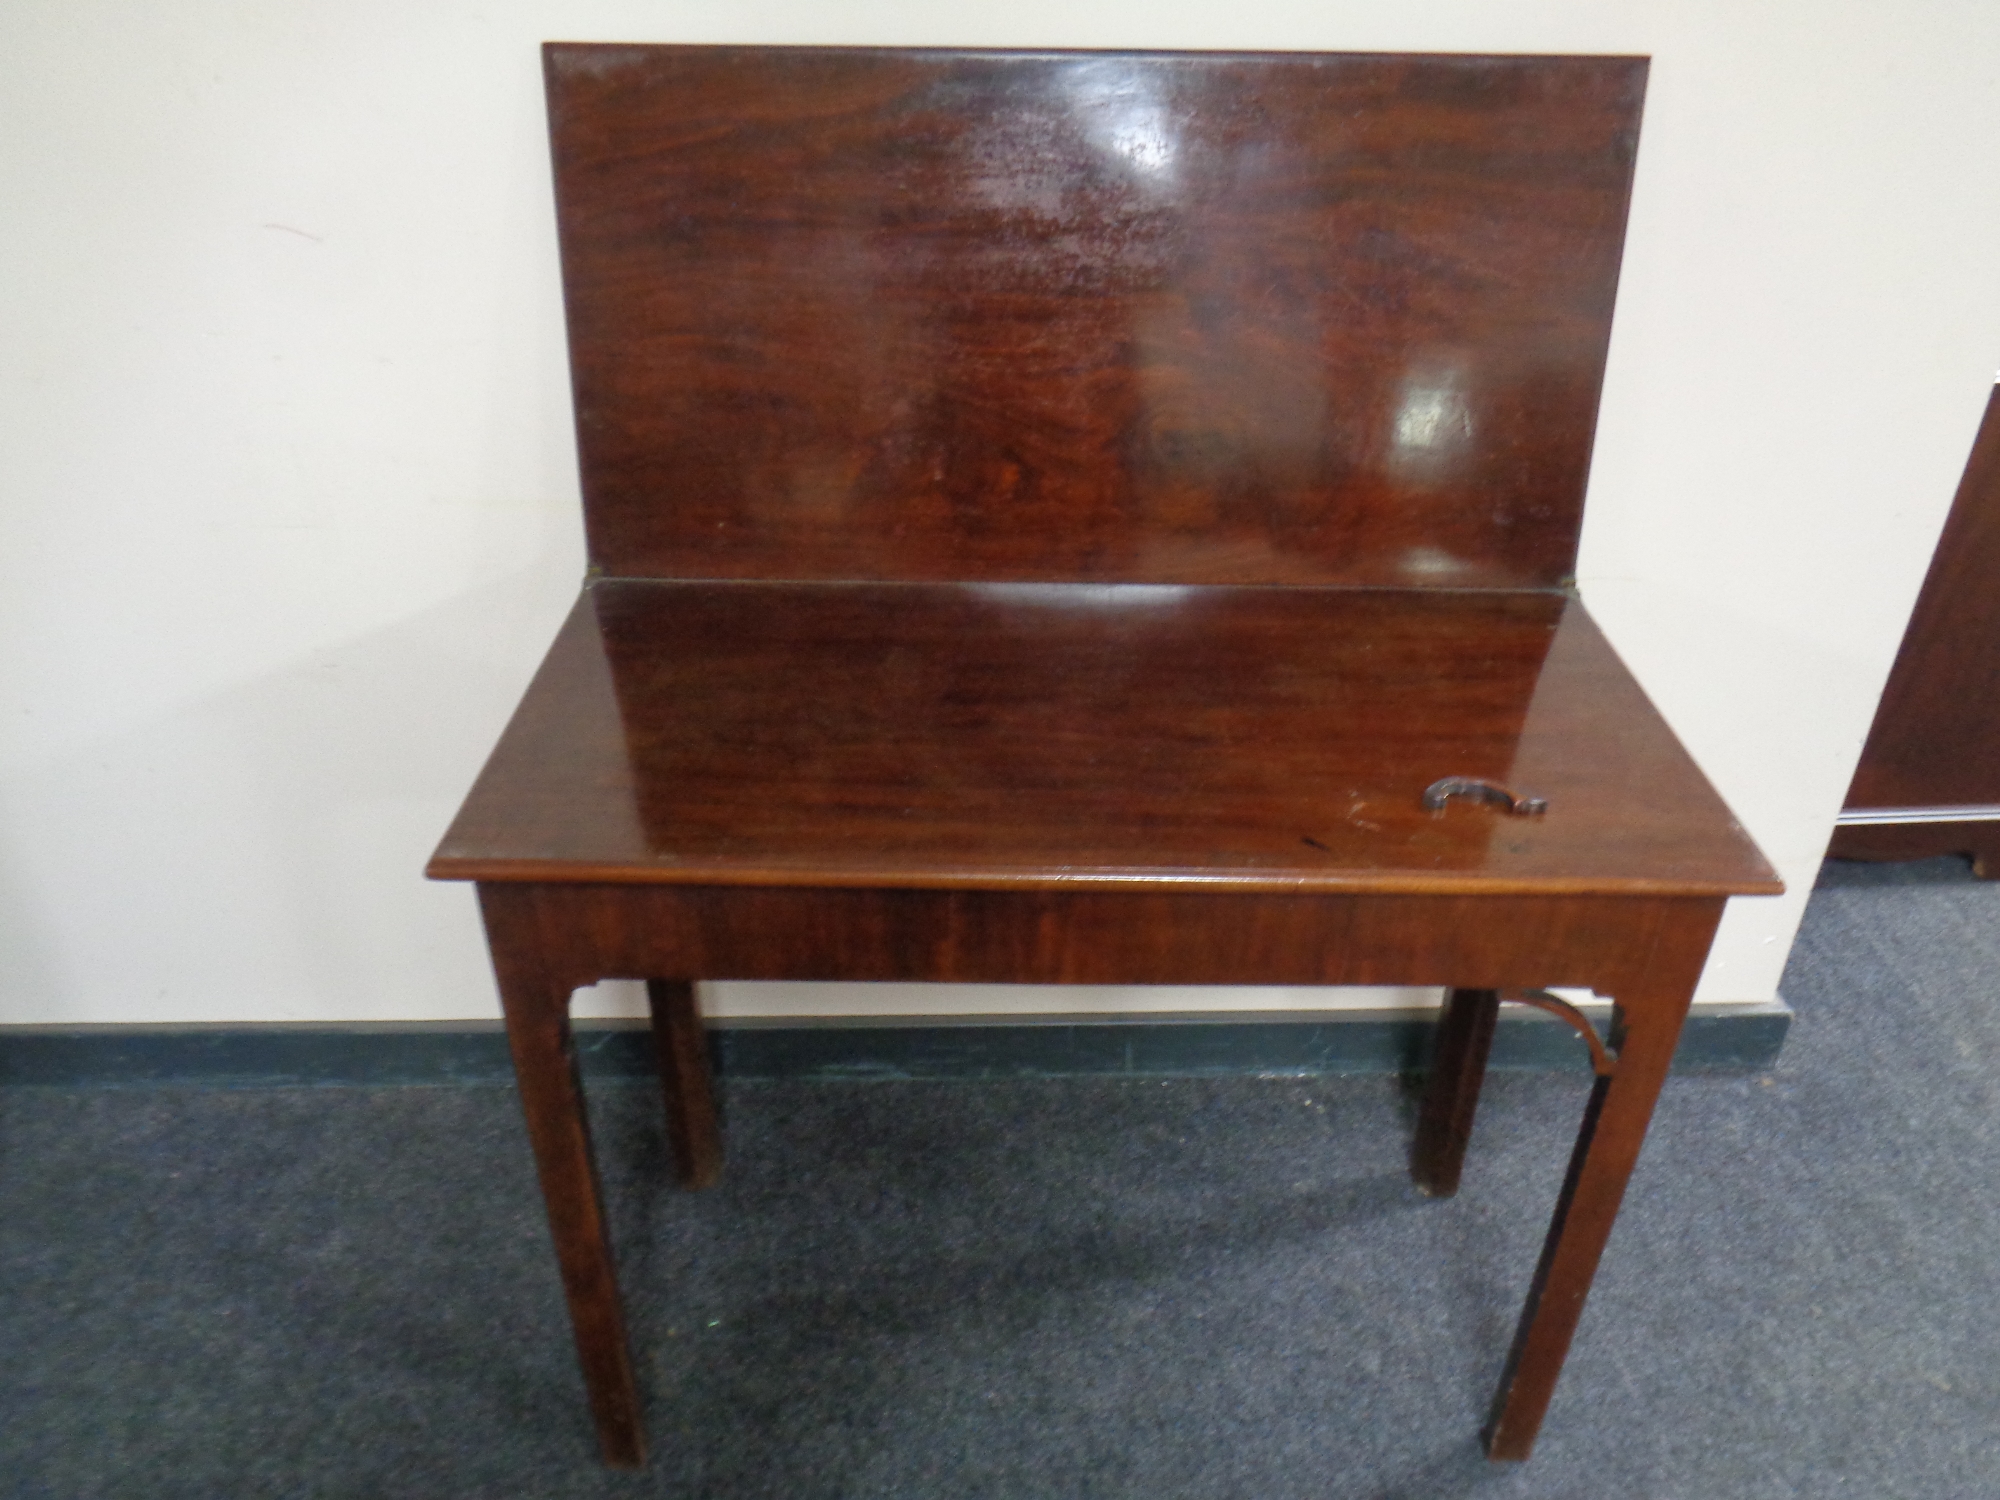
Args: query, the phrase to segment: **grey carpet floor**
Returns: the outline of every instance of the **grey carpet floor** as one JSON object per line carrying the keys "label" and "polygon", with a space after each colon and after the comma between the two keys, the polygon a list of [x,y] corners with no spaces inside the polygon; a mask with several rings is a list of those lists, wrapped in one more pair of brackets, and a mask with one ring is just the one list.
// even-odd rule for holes
{"label": "grey carpet floor", "polygon": [[514,1097],[504,1088],[0,1090],[0,1494],[11,1496],[1394,1497],[2000,1497],[2000,893],[1948,861],[1908,867],[1828,867],[1786,980],[1799,1020],[1775,1073],[1672,1080],[1534,1460],[1488,1465],[1474,1442],[1544,1226],[1587,1080],[1519,1073],[1491,1078],[1461,1196],[1432,1204],[1407,1185],[1410,1093],[1383,1078],[731,1085],[726,1185],[703,1196],[669,1190],[650,1090],[600,1087],[594,1108],[656,1457],[639,1476],[598,1468]]}

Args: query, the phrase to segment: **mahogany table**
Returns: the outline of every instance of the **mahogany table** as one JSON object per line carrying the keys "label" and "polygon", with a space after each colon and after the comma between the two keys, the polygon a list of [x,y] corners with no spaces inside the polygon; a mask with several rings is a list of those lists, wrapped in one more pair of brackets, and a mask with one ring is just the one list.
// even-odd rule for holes
{"label": "mahogany table", "polygon": [[568,1028],[573,989],[609,977],[648,979],[677,1171],[691,1187],[713,1181],[722,1157],[693,982],[703,978],[1075,983],[1446,985],[1450,992],[1413,1160],[1423,1190],[1453,1192],[1502,996],[1563,1010],[1541,987],[1587,987],[1616,1001],[1610,1037],[1588,1032],[1599,1072],[1486,1432],[1494,1458],[1526,1458],[1552,1392],[1727,896],[1781,887],[1597,630],[1569,584],[1643,91],[1644,60],[976,53],[559,45],[546,49],[591,578],[428,871],[477,884],[589,1396],[609,1463],[643,1462],[642,1421]]}

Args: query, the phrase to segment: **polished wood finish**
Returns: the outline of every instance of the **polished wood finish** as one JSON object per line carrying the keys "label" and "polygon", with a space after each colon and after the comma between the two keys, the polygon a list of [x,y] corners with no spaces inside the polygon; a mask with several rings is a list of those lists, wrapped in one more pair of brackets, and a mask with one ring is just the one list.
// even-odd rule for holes
{"label": "polished wood finish", "polygon": [[[1990,400],[1844,804],[1850,810],[2000,805],[2000,578],[2000,386]],[[2000,821],[1899,824],[1837,827],[1829,853],[1842,858],[1907,859],[1947,853],[1971,853],[1982,876],[2000,875]]]}
{"label": "polished wood finish", "polygon": [[679,972],[722,978],[1061,984],[1444,985],[1500,989],[1615,987],[1639,980],[1666,913],[1708,904],[1700,898],[1446,896],[1205,892],[1137,882],[1128,890],[1081,891],[833,889],[531,881],[480,884],[490,933],[496,912],[534,948],[556,988]]}
{"label": "polished wood finish", "polygon": [[645,1447],[639,1398],[619,1303],[614,1263],[571,1030],[568,1005],[574,986],[562,981],[537,933],[511,920],[511,906],[496,889],[481,887],[482,909],[531,1145],[535,1156],[582,1370],[605,1461],[615,1467],[637,1467],[644,1463]]}
{"label": "polished wood finish", "polygon": [[1412,1152],[1412,1177],[1421,1191],[1432,1197],[1451,1197],[1457,1193],[1499,1010],[1498,989],[1453,989],[1448,991],[1441,1014]]}
{"label": "polished wood finish", "polygon": [[584,496],[592,562],[613,576],[1550,586],[1571,575],[1623,237],[1645,59],[960,53],[807,49],[551,46],[546,58]]}
{"label": "polished wood finish", "polygon": [[663,1092],[669,1144],[681,1186],[691,1189],[709,1188],[720,1178],[723,1152],[706,1038],[692,984],[686,981],[650,979],[647,983],[657,1068]]}
{"label": "polished wood finish", "polygon": [[[638,1463],[643,1435],[566,1019],[570,993],[607,977],[648,981],[676,1168],[687,1183],[713,1180],[721,1145],[692,983],[699,978],[1219,984],[1437,984],[1455,992],[1415,1162],[1422,1186],[1456,1186],[1498,992],[1568,986],[1615,996],[1620,1057],[1594,1094],[1489,1429],[1494,1457],[1525,1457],[1546,1407],[1726,896],[1781,887],[1574,598],[1567,593],[1623,228],[1643,60],[1072,55],[552,46],[547,59],[592,578],[429,868],[478,885],[585,1375],[607,1461]],[[1455,777],[1506,788],[1505,801],[1431,793]]]}
{"label": "polished wood finish", "polygon": [[1521,1461],[1529,1456],[1634,1167],[1723,906],[1719,902],[1683,904],[1665,913],[1643,968],[1619,987],[1610,1040],[1619,1060],[1614,1071],[1595,1082],[1484,1435],[1490,1458]]}
{"label": "polished wood finish", "polygon": [[[1777,890],[1776,880],[1573,597],[1531,592],[1086,586],[719,584],[603,580],[586,590],[430,868],[440,878],[512,880],[550,878],[709,883],[1077,888],[1144,880],[1257,890],[1718,893]],[[1545,815],[1519,819],[1461,800],[1427,812],[1422,793],[1442,775],[1505,779],[1548,799]]]}

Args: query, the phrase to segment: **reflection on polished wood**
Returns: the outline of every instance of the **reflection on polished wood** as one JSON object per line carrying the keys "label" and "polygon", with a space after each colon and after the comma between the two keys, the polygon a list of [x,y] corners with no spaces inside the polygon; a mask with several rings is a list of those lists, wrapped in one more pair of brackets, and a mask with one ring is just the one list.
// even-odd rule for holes
{"label": "reflection on polished wood", "polygon": [[[1049,585],[723,584],[604,580],[587,589],[433,864],[434,875],[473,880],[558,878],[744,884],[1063,887],[1168,881],[1189,889],[1708,894],[1776,889],[1771,874],[1575,600],[1556,593]],[[1447,773],[1515,782],[1549,801],[1545,816],[1519,820],[1461,800],[1426,812],[1424,788]]]}
{"label": "reflection on polished wood", "polygon": [[[1457,1186],[1500,992],[1576,985],[1615,997],[1615,1024],[1485,1435],[1494,1458],[1526,1458],[1558,1377],[1726,897],[1781,887],[1569,591],[1645,76],[1643,60],[983,53],[555,46],[546,52],[591,579],[429,869],[477,883],[584,1372],[607,1462],[642,1462],[643,1428],[569,1035],[570,993],[609,976],[648,980],[675,1163],[687,1186],[715,1178],[721,1144],[691,983],[702,978],[1222,984],[1440,984],[1454,991],[1412,1168],[1431,1193]],[[1507,788],[1511,803],[1424,794],[1450,777]]]}
{"label": "reflection on polished wood", "polygon": [[550,50],[552,127],[591,558],[612,575],[1553,586],[1571,573],[1620,256],[1645,67],[1642,59],[1143,56],[595,47]]}

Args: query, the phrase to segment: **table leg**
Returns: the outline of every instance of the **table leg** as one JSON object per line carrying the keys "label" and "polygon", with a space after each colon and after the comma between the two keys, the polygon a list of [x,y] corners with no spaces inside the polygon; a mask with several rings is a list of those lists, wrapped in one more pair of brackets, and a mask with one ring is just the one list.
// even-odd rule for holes
{"label": "table leg", "polygon": [[706,1039],[691,982],[653,979],[647,985],[659,1077],[664,1099],[668,1136],[679,1182],[686,1188],[701,1189],[712,1185],[720,1178],[722,1147]]}
{"label": "table leg", "polygon": [[613,1467],[639,1468],[646,1459],[639,1396],[628,1348],[582,1089],[576,1066],[569,1015],[570,990],[544,976],[529,937],[517,935],[496,901],[485,902],[489,937],[521,1099],[539,1174],[583,1374],[605,1462]]}
{"label": "table leg", "polygon": [[1618,993],[1612,1032],[1617,1061],[1612,1073],[1596,1080],[1484,1435],[1489,1458],[1522,1461],[1529,1456],[1554,1389],[1671,1061],[1721,906],[1716,902],[1712,909],[1686,915],[1655,947],[1655,963],[1644,977]]}
{"label": "table leg", "polygon": [[1499,991],[1490,989],[1451,989],[1440,1016],[1432,1062],[1415,1137],[1411,1171],[1419,1190],[1431,1197],[1449,1197],[1457,1193],[1499,1008]]}

